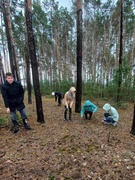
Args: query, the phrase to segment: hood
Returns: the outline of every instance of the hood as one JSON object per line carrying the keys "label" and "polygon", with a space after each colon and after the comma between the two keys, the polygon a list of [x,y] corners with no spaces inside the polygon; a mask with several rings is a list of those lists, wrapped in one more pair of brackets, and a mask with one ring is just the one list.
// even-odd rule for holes
{"label": "hood", "polygon": [[90,100],[86,100],[84,104],[84,106],[90,106],[91,104]]}
{"label": "hood", "polygon": [[76,91],[75,87],[71,87],[70,90],[72,92]]}
{"label": "hood", "polygon": [[107,111],[111,109],[111,105],[108,103],[106,103],[103,107],[103,109]]}

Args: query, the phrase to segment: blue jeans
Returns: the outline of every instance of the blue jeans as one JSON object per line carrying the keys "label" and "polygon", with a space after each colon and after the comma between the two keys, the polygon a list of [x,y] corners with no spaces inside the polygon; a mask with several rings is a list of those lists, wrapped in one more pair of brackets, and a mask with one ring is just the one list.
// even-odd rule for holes
{"label": "blue jeans", "polygon": [[[19,112],[21,116],[22,119],[27,119],[27,115],[25,107],[24,109],[20,110]],[[12,111],[10,111],[10,116],[13,121],[17,121],[16,112],[16,110]]]}
{"label": "blue jeans", "polygon": [[104,113],[104,117],[105,117],[104,121],[108,123],[115,123],[114,119],[112,117],[108,117],[111,115],[108,113]]}

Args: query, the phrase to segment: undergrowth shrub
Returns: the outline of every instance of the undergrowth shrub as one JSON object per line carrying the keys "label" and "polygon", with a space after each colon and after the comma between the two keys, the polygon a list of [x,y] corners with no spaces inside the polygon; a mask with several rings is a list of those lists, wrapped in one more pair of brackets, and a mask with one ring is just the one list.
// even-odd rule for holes
{"label": "undergrowth shrub", "polygon": [[[102,99],[109,102],[110,101],[117,101],[118,91],[116,80],[109,83],[106,85],[102,85],[102,84],[89,81],[87,82],[83,82],[82,85],[82,101],[84,98],[84,100],[88,99],[92,101],[93,100]],[[71,86],[72,86],[76,87],[76,83],[72,83],[72,80],[53,81],[51,84],[48,80],[43,81],[45,82],[40,82],[41,94],[42,96],[46,95],[51,97],[51,92],[56,91],[62,92],[63,94],[69,90]],[[119,96],[120,101],[133,101],[135,96],[135,88],[130,85],[129,84],[126,80],[121,86]]]}
{"label": "undergrowth shrub", "polygon": [[0,117],[0,127],[6,124],[7,124],[7,118],[5,117]]}

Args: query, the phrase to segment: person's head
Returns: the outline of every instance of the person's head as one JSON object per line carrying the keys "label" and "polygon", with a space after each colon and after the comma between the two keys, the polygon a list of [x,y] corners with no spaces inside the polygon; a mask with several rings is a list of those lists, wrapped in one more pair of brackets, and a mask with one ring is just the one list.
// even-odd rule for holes
{"label": "person's head", "polygon": [[12,84],[14,80],[14,78],[12,74],[13,73],[7,72],[6,75],[6,81],[10,84]]}
{"label": "person's head", "polygon": [[107,111],[111,109],[111,105],[108,103],[106,103],[103,107],[104,110]]}
{"label": "person's head", "polygon": [[86,106],[92,105],[91,104],[90,100],[86,100],[84,104]]}
{"label": "person's head", "polygon": [[72,94],[76,93],[76,91],[75,87],[71,87],[70,90]]}

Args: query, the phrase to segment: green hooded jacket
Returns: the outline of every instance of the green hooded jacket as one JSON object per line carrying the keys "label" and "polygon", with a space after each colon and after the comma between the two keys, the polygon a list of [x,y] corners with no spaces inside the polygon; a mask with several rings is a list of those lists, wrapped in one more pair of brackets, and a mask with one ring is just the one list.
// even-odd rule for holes
{"label": "green hooded jacket", "polygon": [[113,120],[117,122],[119,119],[119,115],[116,109],[113,107],[108,103],[106,103],[103,107],[103,108],[106,112],[110,114],[109,118],[110,117],[114,119]]}

